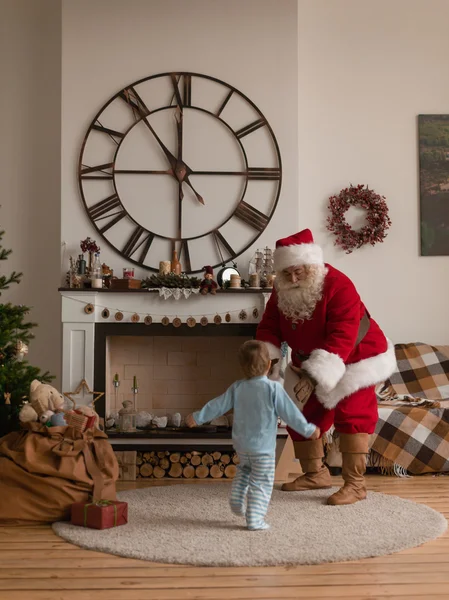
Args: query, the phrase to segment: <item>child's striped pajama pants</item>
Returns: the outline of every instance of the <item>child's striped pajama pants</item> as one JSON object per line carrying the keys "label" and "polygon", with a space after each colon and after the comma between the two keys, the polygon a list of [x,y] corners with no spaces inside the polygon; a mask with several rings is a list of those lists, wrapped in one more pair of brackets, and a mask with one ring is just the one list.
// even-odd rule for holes
{"label": "child's striped pajama pants", "polygon": [[[232,512],[237,515],[246,516],[247,525],[249,529],[257,529],[266,528],[264,520],[271,497],[274,483],[275,467],[275,454],[247,453],[238,452],[240,462],[237,467],[237,472],[233,481],[230,499],[230,504]],[[245,498],[246,500],[246,510],[245,507]]]}

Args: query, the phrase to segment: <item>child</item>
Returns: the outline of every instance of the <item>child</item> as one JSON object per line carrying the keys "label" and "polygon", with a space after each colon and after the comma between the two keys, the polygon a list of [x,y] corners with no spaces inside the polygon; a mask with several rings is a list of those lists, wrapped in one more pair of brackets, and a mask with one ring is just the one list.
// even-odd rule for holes
{"label": "child", "polygon": [[186,424],[190,427],[206,423],[234,408],[232,437],[234,446],[239,456],[240,462],[233,482],[230,500],[231,511],[235,514],[246,517],[247,525],[249,530],[268,529],[269,525],[264,521],[273,489],[275,469],[275,452],[278,416],[292,428],[306,438],[317,439],[320,435],[320,430],[314,424],[309,424],[279,383],[269,380],[267,376],[271,367],[271,363],[267,347],[263,342],[251,340],[243,344],[238,352],[239,363],[246,378],[231,385],[223,395],[207,403],[202,410],[189,415],[186,419]]}

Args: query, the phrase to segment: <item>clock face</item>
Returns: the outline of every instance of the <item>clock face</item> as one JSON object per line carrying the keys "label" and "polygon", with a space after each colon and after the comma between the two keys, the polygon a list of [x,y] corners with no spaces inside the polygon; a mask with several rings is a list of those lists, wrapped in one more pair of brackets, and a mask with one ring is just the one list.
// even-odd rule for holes
{"label": "clock face", "polygon": [[79,159],[78,174],[81,195],[89,218],[102,237],[126,260],[149,270],[158,270],[160,261],[169,260],[176,248],[185,273],[199,272],[206,263],[216,267],[235,258],[249,248],[267,227],[278,202],[282,177],[281,158],[277,142],[269,123],[252,101],[232,86],[212,77],[194,73],[178,72],[159,74],[143,79],[121,90],[103,106],[90,125],[84,139]]}

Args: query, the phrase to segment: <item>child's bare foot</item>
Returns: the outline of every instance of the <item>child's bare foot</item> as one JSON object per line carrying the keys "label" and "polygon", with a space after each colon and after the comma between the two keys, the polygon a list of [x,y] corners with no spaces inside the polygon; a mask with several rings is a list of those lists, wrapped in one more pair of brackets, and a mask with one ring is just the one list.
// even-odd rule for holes
{"label": "child's bare foot", "polygon": [[309,439],[312,440],[319,439],[321,435],[321,431],[319,427],[316,427],[315,431]]}

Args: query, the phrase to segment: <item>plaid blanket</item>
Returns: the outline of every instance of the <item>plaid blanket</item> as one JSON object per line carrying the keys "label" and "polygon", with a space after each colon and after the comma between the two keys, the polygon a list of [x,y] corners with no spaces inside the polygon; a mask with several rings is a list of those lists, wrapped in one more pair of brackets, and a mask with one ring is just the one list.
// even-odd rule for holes
{"label": "plaid blanket", "polygon": [[395,345],[395,351],[399,370],[393,374],[387,384],[399,395],[408,395],[418,398],[424,398],[428,400],[440,400],[449,399],[449,346],[432,346],[421,343],[412,343]]}
{"label": "plaid blanket", "polygon": [[375,432],[371,439],[371,449],[368,461],[369,466],[381,467],[385,472],[398,475],[404,475],[410,473],[415,475],[434,472],[449,472],[449,409],[434,409],[401,407],[391,408],[379,407],[379,418]]}

